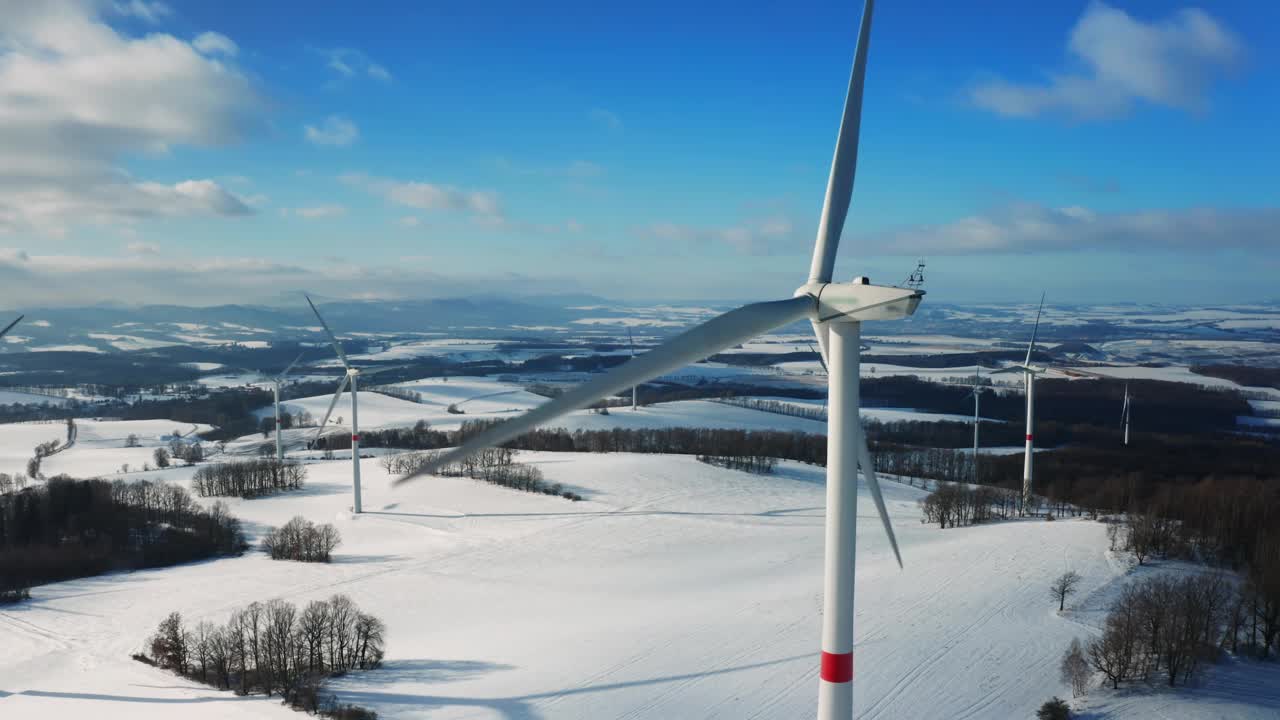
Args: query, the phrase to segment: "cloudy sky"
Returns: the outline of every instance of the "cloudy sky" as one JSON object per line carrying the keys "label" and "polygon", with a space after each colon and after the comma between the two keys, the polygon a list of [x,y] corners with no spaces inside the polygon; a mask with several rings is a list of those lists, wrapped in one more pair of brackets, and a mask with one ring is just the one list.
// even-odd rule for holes
{"label": "cloudy sky", "polygon": [[[99,302],[212,304],[277,298],[299,289],[346,297],[441,296],[474,290],[512,294],[586,292],[625,299],[735,299],[787,294],[804,280],[851,60],[860,2],[730,3],[464,2],[181,2],[177,0],[0,0],[0,308]],[[858,180],[837,273],[896,283],[925,255],[929,289],[939,301],[1024,301],[1044,288],[1057,301],[1229,302],[1280,298],[1280,97],[1273,85],[1280,63],[1280,4],[1218,0],[1201,9],[1178,2],[1000,1],[892,0],[878,6],[871,47]]]}

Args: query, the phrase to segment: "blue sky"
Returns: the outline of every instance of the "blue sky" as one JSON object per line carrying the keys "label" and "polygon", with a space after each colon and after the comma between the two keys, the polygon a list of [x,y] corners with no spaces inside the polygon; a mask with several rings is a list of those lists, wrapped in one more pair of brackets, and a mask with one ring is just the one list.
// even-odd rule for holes
{"label": "blue sky", "polygon": [[[33,8],[15,4],[0,38],[0,98],[34,110],[0,114],[0,146],[20,149],[19,158],[0,162],[0,184],[14,190],[0,207],[0,278],[36,303],[256,300],[303,288],[335,296],[453,295],[471,288],[508,293],[588,292],[625,299],[736,299],[787,294],[805,278],[862,4],[853,2],[743,3],[425,3],[179,2],[62,0]],[[877,7],[871,45],[858,178],[837,272],[896,283],[925,255],[931,292],[941,301],[1024,301],[1043,288],[1060,301],[1228,302],[1276,298],[1280,100],[1269,82],[1277,75],[1280,9],[1267,2],[1216,2],[1202,10],[1179,3],[882,1]]]}

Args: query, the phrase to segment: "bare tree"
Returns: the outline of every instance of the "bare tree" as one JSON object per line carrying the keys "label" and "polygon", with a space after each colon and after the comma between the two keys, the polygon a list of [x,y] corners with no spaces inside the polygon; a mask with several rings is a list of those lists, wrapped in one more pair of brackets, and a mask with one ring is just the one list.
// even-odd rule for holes
{"label": "bare tree", "polygon": [[1078,697],[1087,693],[1091,672],[1091,668],[1083,647],[1078,639],[1074,639],[1062,659],[1060,665],[1061,679],[1072,686],[1073,697]]}
{"label": "bare tree", "polygon": [[1074,571],[1066,571],[1052,582],[1050,589],[1050,593],[1053,598],[1059,600],[1059,612],[1064,611],[1065,599],[1076,591],[1076,587],[1082,579],[1080,575]]}

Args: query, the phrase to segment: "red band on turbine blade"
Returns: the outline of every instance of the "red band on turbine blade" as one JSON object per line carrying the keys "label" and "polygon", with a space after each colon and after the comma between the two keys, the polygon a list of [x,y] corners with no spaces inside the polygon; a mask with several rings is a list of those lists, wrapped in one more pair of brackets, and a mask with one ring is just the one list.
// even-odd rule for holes
{"label": "red band on turbine blade", "polygon": [[1033,441],[1033,435],[1031,434],[1027,434],[1026,437],[1026,439],[1028,442]]}
{"label": "red band on turbine blade", "polygon": [[853,678],[853,652],[840,654],[830,653],[823,651],[821,655],[820,677],[824,681],[832,683],[844,683],[851,682]]}
{"label": "red band on turbine blade", "polygon": [[359,442],[360,438],[361,437],[357,434],[352,434],[351,438],[353,442]]}

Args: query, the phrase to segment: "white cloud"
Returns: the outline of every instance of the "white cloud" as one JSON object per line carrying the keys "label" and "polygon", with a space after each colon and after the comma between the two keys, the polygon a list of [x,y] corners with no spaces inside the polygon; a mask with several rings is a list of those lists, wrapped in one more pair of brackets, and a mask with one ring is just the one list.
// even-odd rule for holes
{"label": "white cloud", "polygon": [[351,121],[341,116],[331,115],[324,120],[319,126],[305,125],[305,138],[314,144],[344,147],[351,145],[359,138],[359,128]]}
{"label": "white cloud", "polygon": [[155,255],[160,252],[160,248],[156,243],[137,241],[126,244],[125,248],[128,253],[135,255]]}
{"label": "white cloud", "polygon": [[31,231],[57,235],[80,223],[111,224],[155,216],[190,214],[245,214],[248,206],[211,179],[163,184],[136,179],[119,169],[120,158],[133,154],[163,154],[176,145],[218,146],[239,140],[251,124],[260,102],[249,81],[238,69],[200,54],[194,47],[168,34],[154,33],[135,39],[120,35],[95,15],[100,6],[87,0],[53,0],[8,6],[0,30],[0,232]]}
{"label": "white cloud", "polygon": [[347,207],[340,205],[330,204],[310,207],[296,208],[292,211],[294,215],[308,219],[320,219],[344,216],[347,212]]}
{"label": "white cloud", "polygon": [[606,172],[603,166],[594,162],[583,160],[574,160],[565,165],[544,166],[523,164],[512,160],[505,156],[496,156],[495,161],[496,166],[503,171],[516,175],[527,176],[534,175],[550,177],[566,178],[572,180],[584,180],[603,176]]}
{"label": "white cloud", "polygon": [[1077,70],[1051,73],[1044,83],[1017,83],[998,78],[972,88],[969,99],[978,106],[1007,116],[1034,116],[1058,111],[1081,120],[1118,116],[1128,112],[1137,101],[1192,111],[1205,109],[1207,87],[1214,76],[1234,65],[1242,53],[1242,45],[1233,33],[1201,9],[1182,9],[1164,19],[1145,22],[1101,2],[1092,2],[1071,32],[1067,49],[1081,67]]}
{"label": "white cloud", "polygon": [[344,175],[340,178],[343,182],[366,190],[396,204],[422,210],[450,210],[467,212],[482,219],[501,220],[502,214],[499,195],[495,192],[478,190],[464,190],[451,186],[422,182],[402,181],[355,173]]}
{"label": "white cloud", "polygon": [[164,18],[172,15],[172,9],[163,2],[142,0],[128,0],[127,2],[117,1],[112,6],[117,14],[134,17],[152,24],[157,24]]}
{"label": "white cloud", "polygon": [[588,114],[593,121],[601,125],[607,129],[616,131],[623,129],[623,124],[621,118],[615,113],[606,109],[597,107],[590,110]]}
{"label": "white cloud", "polygon": [[745,220],[734,225],[718,227],[709,227],[667,222],[659,222],[635,229],[638,235],[672,243],[724,245],[744,254],[762,254],[787,251],[795,249],[800,238],[792,222],[786,216],[771,216]]}
{"label": "white cloud", "polygon": [[278,262],[238,257],[188,258],[143,254],[113,257],[66,255],[28,255],[21,250],[0,248],[0,282],[13,297],[22,297],[24,306],[78,306],[110,300],[138,303],[174,303],[187,306],[280,300],[282,293],[304,288],[323,288],[327,296],[375,299],[392,299],[463,296],[479,283],[500,280],[505,288],[516,293],[548,293],[579,289],[578,283],[566,277],[533,278],[514,273],[478,277],[442,275],[407,257],[385,265],[351,265],[349,259],[311,264]]}
{"label": "white cloud", "polygon": [[226,36],[216,32],[203,32],[192,41],[193,48],[207,55],[221,54],[233,58],[238,52],[238,47],[235,42]]}
{"label": "white cloud", "polygon": [[421,218],[410,215],[401,217],[398,221],[398,224],[407,228],[415,228],[421,226]]}
{"label": "white cloud", "polygon": [[1032,204],[1016,204],[991,213],[966,217],[947,224],[917,227],[856,239],[857,247],[888,255],[1064,252],[1085,250],[1210,252],[1230,248],[1273,250],[1278,241],[1276,228],[1280,227],[1280,208],[1233,209],[1196,208],[1177,210],[1152,210],[1103,214],[1084,207],[1049,208]]}
{"label": "white cloud", "polygon": [[359,50],[350,48],[336,48],[320,51],[326,57],[326,66],[331,70],[344,78],[368,77],[383,82],[388,82],[392,81],[392,75],[385,66],[375,62]]}

